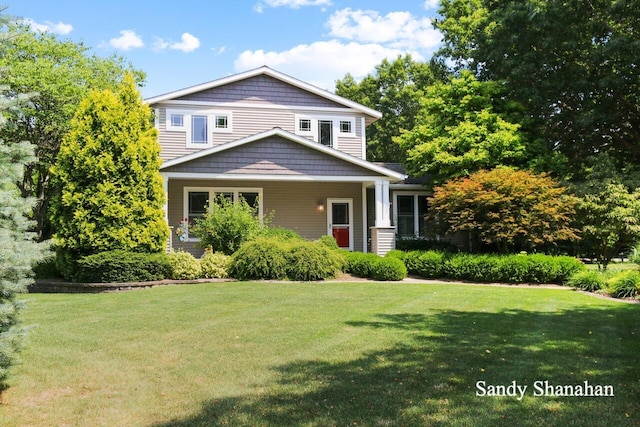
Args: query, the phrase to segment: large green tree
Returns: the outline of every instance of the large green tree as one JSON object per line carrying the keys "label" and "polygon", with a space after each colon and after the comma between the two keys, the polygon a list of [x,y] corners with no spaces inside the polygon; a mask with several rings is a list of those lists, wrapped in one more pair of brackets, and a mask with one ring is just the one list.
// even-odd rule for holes
{"label": "large green tree", "polygon": [[555,1],[541,0],[505,1],[487,0],[441,0],[440,17],[434,24],[444,34],[444,46],[440,57],[453,59],[459,68],[470,68],[483,80],[504,81],[507,89],[506,96],[523,104],[538,134],[546,141],[548,149],[558,151],[566,155],[575,178],[580,179],[585,160],[597,153],[607,152],[618,159],[637,163],[640,158],[640,80],[638,70],[640,62],[640,3],[636,0],[559,0]]}
{"label": "large green tree", "polygon": [[521,107],[516,103],[504,101],[502,85],[492,81],[479,82],[471,72],[463,71],[460,76],[451,78],[447,83],[437,83],[427,88],[424,95],[420,100],[420,110],[413,129],[407,130],[394,139],[406,154],[405,163],[409,172],[417,176],[428,174],[435,184],[441,184],[450,179],[466,176],[481,169],[490,169],[500,165],[519,167],[529,165],[539,154],[533,144],[529,143],[518,122],[522,117]]}
{"label": "large green tree", "polygon": [[54,241],[62,274],[71,276],[74,263],[80,256],[116,249],[121,249],[142,252],[157,252],[164,249],[168,236],[168,227],[164,218],[163,206],[165,201],[163,182],[158,169],[161,165],[159,144],[151,110],[142,100],[131,75],[126,75],[117,91],[103,90],[94,90],[81,102],[72,121],[70,130],[62,143],[56,164],[51,170],[61,191],[54,201],[52,220],[56,230]]}
{"label": "large green tree", "polygon": [[374,72],[358,82],[349,74],[336,82],[336,94],[382,112],[382,117],[367,129],[367,159],[371,161],[400,162],[404,159],[404,153],[398,145],[393,142],[393,137],[399,135],[403,129],[410,130],[415,126],[415,121],[421,107],[420,99],[427,87],[445,79],[446,73],[445,67],[440,63],[434,61],[429,63],[415,61],[409,54],[392,61],[385,59],[377,66]]}
{"label": "large green tree", "polygon": [[46,220],[51,198],[59,190],[51,185],[50,168],[55,162],[62,140],[69,131],[71,120],[81,100],[93,89],[115,89],[126,72],[132,72],[139,83],[143,81],[144,73],[135,70],[119,56],[104,58],[91,54],[89,49],[82,44],[63,39],[50,33],[34,31],[28,24],[0,14],[0,29],[6,36],[4,46],[0,53],[0,68],[4,70],[3,80],[9,87],[9,97],[21,93],[34,93],[31,103],[23,108],[21,114],[12,114],[12,125],[0,130],[0,135],[7,144],[28,140],[35,145],[36,159],[27,165],[26,172],[18,184],[23,196],[36,197],[37,203],[34,208],[35,229],[41,239],[49,238],[51,233]]}
{"label": "large green tree", "polygon": [[[17,184],[22,178],[25,165],[33,160],[33,146],[27,142],[8,144],[0,138],[0,391],[6,387],[6,381],[10,372],[10,368],[15,362],[25,332],[20,323],[20,310],[22,306],[17,294],[25,293],[32,276],[32,267],[36,261],[44,256],[45,245],[35,243],[33,233],[27,232],[32,223],[27,219],[35,201],[31,198],[22,198]],[[18,113],[25,96],[17,96],[4,85],[0,90],[0,130],[12,124],[7,121],[6,114],[10,110],[13,116]],[[0,37],[0,51],[5,40]]]}

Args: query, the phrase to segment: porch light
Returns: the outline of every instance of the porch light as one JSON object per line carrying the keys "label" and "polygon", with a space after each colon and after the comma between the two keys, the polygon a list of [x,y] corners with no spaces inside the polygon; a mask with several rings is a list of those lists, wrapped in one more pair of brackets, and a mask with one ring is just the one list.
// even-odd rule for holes
{"label": "porch light", "polygon": [[316,208],[317,212],[322,213],[320,212],[324,212],[325,208],[324,203],[323,201],[319,201]]}

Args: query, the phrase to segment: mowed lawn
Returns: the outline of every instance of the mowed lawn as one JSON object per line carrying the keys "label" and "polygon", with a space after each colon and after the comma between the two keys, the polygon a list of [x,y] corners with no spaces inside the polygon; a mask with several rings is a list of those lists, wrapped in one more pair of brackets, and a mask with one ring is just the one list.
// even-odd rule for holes
{"label": "mowed lawn", "polygon": [[[568,290],[443,284],[353,283],[217,283],[160,287],[149,290],[106,294],[26,295],[25,323],[33,326],[28,343],[0,405],[0,426],[192,426],[215,425],[245,426],[515,426],[640,426],[640,305],[601,299]],[[534,381],[560,385],[589,384],[612,385],[614,397],[572,397],[534,396]],[[476,396],[478,380],[495,385],[527,385],[525,398]]]}

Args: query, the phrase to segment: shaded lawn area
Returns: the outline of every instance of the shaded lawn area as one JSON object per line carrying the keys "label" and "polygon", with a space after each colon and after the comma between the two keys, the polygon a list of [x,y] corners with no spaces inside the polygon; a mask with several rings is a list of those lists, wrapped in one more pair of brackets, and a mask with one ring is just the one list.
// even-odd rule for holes
{"label": "shaded lawn area", "polygon": [[[640,426],[640,305],[604,300],[567,290],[436,284],[312,283],[221,283],[162,287],[149,290],[97,295],[27,295],[26,323],[38,325],[30,332],[30,340],[0,408],[0,426],[46,425],[204,426],[209,425],[283,426],[288,425],[323,426],[331,425],[486,426],[504,425],[611,426]],[[538,380],[563,385],[590,383],[614,386],[615,397],[533,397],[533,382]],[[513,381],[529,387],[524,398],[476,396],[476,381],[505,385]]]}

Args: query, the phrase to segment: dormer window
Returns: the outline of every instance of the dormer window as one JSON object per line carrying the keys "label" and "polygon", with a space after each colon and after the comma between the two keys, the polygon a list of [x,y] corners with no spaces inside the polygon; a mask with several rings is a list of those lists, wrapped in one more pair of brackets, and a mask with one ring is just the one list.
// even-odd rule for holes
{"label": "dormer window", "polygon": [[337,148],[338,140],[339,136],[348,137],[356,137],[355,132],[355,117],[346,117],[316,116],[296,115],[296,121],[295,134],[307,137],[328,147]]}
{"label": "dormer window", "polygon": [[232,116],[231,112],[225,111],[218,111],[200,110],[196,111],[182,110],[174,110],[168,109],[166,113],[166,130],[176,132],[185,132],[186,148],[201,148],[213,145],[213,138],[215,133],[232,133]]}

